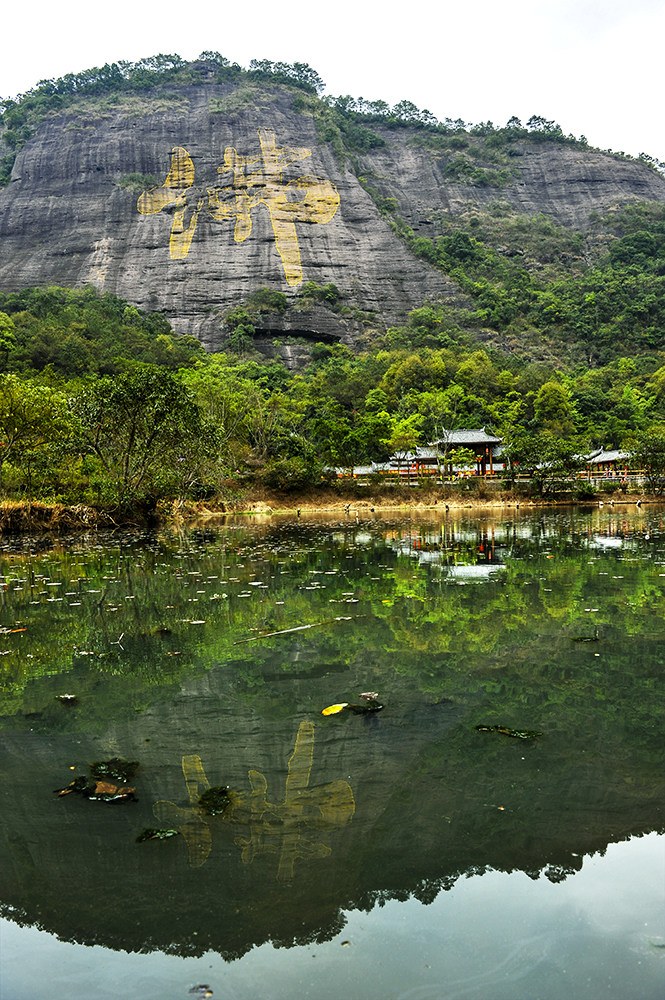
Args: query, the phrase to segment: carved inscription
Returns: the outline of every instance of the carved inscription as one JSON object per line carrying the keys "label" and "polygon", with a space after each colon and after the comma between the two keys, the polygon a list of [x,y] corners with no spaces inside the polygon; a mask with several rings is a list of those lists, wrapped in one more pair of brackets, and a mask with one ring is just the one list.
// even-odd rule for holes
{"label": "carved inscription", "polygon": [[300,224],[324,224],[330,222],[336,213],[340,200],[336,186],[326,179],[312,175],[297,176],[287,181],[283,173],[292,163],[311,157],[311,148],[279,148],[273,130],[260,128],[258,132],[261,154],[255,157],[241,156],[233,146],[225,149],[223,166],[216,168],[230,183],[206,189],[207,196],[194,195],[195,169],[191,156],[183,147],[175,146],[171,155],[171,168],[163,184],[142,193],[137,202],[138,211],[145,215],[155,214],[166,208],[173,208],[173,219],[169,243],[171,259],[178,260],[188,256],[201,211],[206,210],[213,219],[222,222],[234,221],[234,238],[239,244],[250,236],[252,229],[252,212],[262,205],[268,210],[277,248],[281,258],[287,283],[292,287],[303,281],[300,251],[296,226]]}

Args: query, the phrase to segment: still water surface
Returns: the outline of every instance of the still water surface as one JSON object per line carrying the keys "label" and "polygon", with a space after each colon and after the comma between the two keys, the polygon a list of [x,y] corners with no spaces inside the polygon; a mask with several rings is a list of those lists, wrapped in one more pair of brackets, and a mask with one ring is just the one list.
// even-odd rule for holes
{"label": "still water surface", "polygon": [[[0,876],[4,1000],[31,998],[184,998],[193,986],[209,984],[215,998],[474,998],[661,997],[665,989],[662,736],[665,621],[665,520],[660,511],[612,510],[441,517],[427,511],[407,518],[235,521],[205,530],[5,543],[0,555],[3,588],[0,606],[2,825]],[[98,761],[117,756],[139,761],[135,802],[99,802],[52,794]],[[378,691],[383,711],[323,717],[322,708]],[[222,816],[204,816],[197,801],[208,786],[229,785],[233,800]],[[180,830],[170,841],[135,843],[146,826]],[[537,730],[543,735],[525,741],[476,726]]]}

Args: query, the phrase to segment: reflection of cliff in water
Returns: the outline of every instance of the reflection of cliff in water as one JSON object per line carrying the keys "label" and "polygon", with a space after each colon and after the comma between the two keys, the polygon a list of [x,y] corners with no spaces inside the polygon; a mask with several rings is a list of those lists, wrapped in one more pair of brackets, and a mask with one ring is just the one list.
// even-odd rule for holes
{"label": "reflection of cliff in water", "polygon": [[[222,666],[186,685],[172,703],[154,707],[130,724],[115,728],[102,740],[48,739],[27,733],[3,736],[6,765],[2,813],[5,830],[0,861],[3,913],[19,922],[33,923],[68,940],[134,951],[158,949],[187,956],[213,949],[230,959],[267,940],[285,946],[333,937],[343,926],[342,908],[371,908],[379,899],[416,897],[426,903],[464,874],[480,874],[488,867],[558,880],[582,867],[582,855],[604,850],[607,843],[663,828],[663,786],[657,763],[641,752],[625,752],[620,761],[603,749],[603,736],[589,728],[580,742],[563,731],[531,743],[477,732],[465,721],[465,709],[457,705],[409,700],[374,715],[310,719],[261,720],[229,694],[229,677]],[[325,822],[326,791],[304,806],[303,824],[274,810],[263,817],[268,835],[260,843],[273,849],[246,853],[252,838],[250,819],[239,810],[207,820],[211,847],[203,865],[191,868],[184,838],[137,845],[134,840],[141,827],[154,826],[153,805],[161,799],[186,808],[190,802],[183,780],[182,755],[199,754],[210,784],[227,784],[247,799],[256,788],[248,771],[264,779],[272,801],[288,801],[286,785],[298,727],[312,733],[312,759],[306,787],[313,790],[347,786],[352,792],[355,814],[347,804],[344,822]],[[137,780],[139,804],[105,805],[51,794],[66,779],[68,762],[80,764],[117,751],[143,762]],[[294,854],[293,877],[278,878],[284,839],[304,832],[315,848]]]}
{"label": "reflection of cliff in water", "polygon": [[[283,520],[156,537],[116,536],[108,547],[54,546],[49,565],[29,565],[18,540],[9,540],[1,555],[9,587],[0,593],[8,644],[20,642],[29,659],[7,656],[4,715],[0,855],[0,896],[5,914],[73,940],[129,950],[159,949],[185,955],[213,949],[231,958],[266,940],[285,945],[332,937],[343,925],[342,910],[413,895],[426,903],[461,876],[495,868],[558,880],[580,868],[584,856],[620,839],[663,828],[663,788],[656,684],[662,673],[665,606],[659,514],[510,512],[482,516],[421,512],[413,517]],[[52,795],[91,761],[117,755],[142,761],[136,782],[139,802],[111,805]],[[373,716],[320,716],[323,706],[378,689],[387,707]],[[84,579],[73,614],[31,582],[32,568],[57,580]],[[238,797],[227,815],[202,819],[195,807],[205,783],[230,786]],[[157,822],[187,828],[187,837],[136,845],[138,831]],[[532,743],[474,729],[478,722],[544,730]],[[332,625],[247,644],[258,632],[327,619]],[[69,715],[53,698],[74,683],[81,704]],[[205,596],[205,630],[190,622]],[[18,618],[27,620],[19,638],[10,631]],[[256,596],[240,599],[251,583]],[[224,589],[229,599],[209,599]]]}

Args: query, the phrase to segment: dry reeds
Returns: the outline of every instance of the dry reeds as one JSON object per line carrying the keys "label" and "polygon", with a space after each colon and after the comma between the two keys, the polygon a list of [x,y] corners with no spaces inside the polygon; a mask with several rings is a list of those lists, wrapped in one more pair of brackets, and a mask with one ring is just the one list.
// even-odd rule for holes
{"label": "dry reeds", "polygon": [[0,502],[0,533],[5,534],[33,533],[37,531],[66,532],[102,527],[113,527],[117,524],[108,513],[82,504],[70,506],[33,501],[16,501],[6,500]]}

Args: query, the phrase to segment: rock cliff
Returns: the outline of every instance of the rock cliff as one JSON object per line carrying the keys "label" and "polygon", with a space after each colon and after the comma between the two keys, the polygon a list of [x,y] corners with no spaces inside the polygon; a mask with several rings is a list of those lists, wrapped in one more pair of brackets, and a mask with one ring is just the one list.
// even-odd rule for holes
{"label": "rock cliff", "polygon": [[[197,335],[209,349],[220,348],[225,336],[223,313],[263,285],[287,293],[288,310],[259,324],[259,336],[294,334],[317,339],[354,341],[368,324],[381,328],[403,322],[408,312],[429,298],[463,306],[465,300],[453,282],[436,269],[413,257],[368,193],[368,179],[380,197],[396,199],[396,212],[420,235],[437,236],[449,217],[488,207],[499,199],[525,214],[545,213],[559,223],[584,230],[591,214],[635,199],[665,202],[665,179],[638,162],[621,160],[582,147],[524,141],[515,149],[513,175],[500,188],[450,181],[441,152],[419,143],[415,129],[376,127],[385,144],[343,164],[331,143],[318,142],[316,122],[285,87],[203,83],[187,86],[164,86],[145,93],[85,99],[44,121],[16,159],[10,185],[0,192],[0,288],[7,291],[34,284],[93,285],[128,299],[143,309],[163,312],[178,332]],[[313,307],[298,295],[308,280],[339,287],[342,308]]]}

